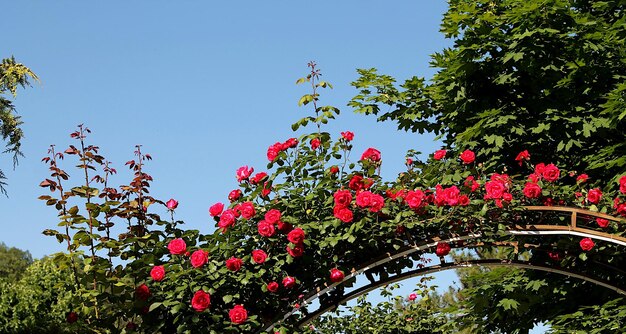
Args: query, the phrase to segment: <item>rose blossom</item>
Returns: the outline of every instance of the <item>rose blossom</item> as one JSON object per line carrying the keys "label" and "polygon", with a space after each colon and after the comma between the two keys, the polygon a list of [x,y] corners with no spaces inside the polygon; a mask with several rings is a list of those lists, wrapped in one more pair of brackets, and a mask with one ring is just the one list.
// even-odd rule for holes
{"label": "rose blossom", "polygon": [[258,233],[262,236],[266,237],[270,237],[274,235],[275,233],[275,229],[274,225],[270,223],[265,220],[261,220],[258,224]]}
{"label": "rose blossom", "polygon": [[78,314],[75,312],[72,311],[68,313],[66,317],[66,322],[71,324],[76,322],[77,320],[78,322]]}
{"label": "rose blossom", "polygon": [[369,191],[363,191],[359,193],[358,193],[356,197],[356,203],[359,207],[363,208],[369,206],[372,199],[372,195],[374,195]]}
{"label": "rose blossom", "polygon": [[295,278],[291,277],[292,276],[288,276],[283,279],[282,283],[285,288],[292,288],[294,285],[295,287],[296,282]]}
{"label": "rose blossom", "polygon": [[249,219],[253,218],[256,213],[254,206],[252,202],[243,202],[239,208],[239,210],[241,213],[242,217],[249,220]]}
{"label": "rose blossom", "polygon": [[209,212],[212,217],[217,216],[221,214],[224,208],[224,204],[219,202],[217,203],[216,203],[209,208]]}
{"label": "rose blossom", "polygon": [[298,142],[299,141],[295,138],[290,138],[284,142],[282,146],[283,148],[283,150],[290,148],[293,148],[297,146]]}
{"label": "rose blossom", "polygon": [[528,151],[526,150],[525,150],[521,152],[516,156],[515,160],[518,161],[519,165],[522,166],[523,162],[523,160],[528,160],[530,159],[530,155]]}
{"label": "rose blossom", "polygon": [[281,217],[281,213],[279,210],[275,209],[271,209],[264,215],[265,219],[268,223],[273,224],[277,223],[280,219]]}
{"label": "rose blossom", "polygon": [[475,161],[475,154],[473,151],[469,150],[465,150],[460,154],[460,158],[463,162],[465,164],[470,164]]}
{"label": "rose blossom", "polygon": [[352,141],[354,138],[354,133],[350,131],[344,131],[346,132],[341,132],[341,136],[347,141]]}
{"label": "rose blossom", "polygon": [[466,187],[470,188],[471,193],[472,192],[474,192],[481,186],[475,180],[474,176],[468,176],[465,181],[464,184]]}
{"label": "rose blossom", "polygon": [[415,293],[411,293],[408,298],[409,301],[415,301],[413,300],[417,299],[417,294]]}
{"label": "rose blossom", "polygon": [[278,291],[279,285],[277,282],[271,281],[273,282],[269,282],[266,287],[269,292],[274,293]]}
{"label": "rose blossom", "polygon": [[609,223],[609,220],[601,218],[596,218],[596,221],[599,227],[604,228],[608,227]]}
{"label": "rose blossom", "polygon": [[193,252],[191,256],[191,263],[194,268],[198,268],[202,266],[207,263],[208,263],[208,257],[209,253],[207,251],[203,250],[200,249]]}
{"label": "rose blossom", "polygon": [[425,195],[423,191],[419,190],[414,190],[416,191],[408,191],[405,198],[405,201],[407,204],[411,209],[415,209],[419,208],[424,205]]}
{"label": "rose blossom", "polygon": [[241,259],[235,257],[231,257],[231,258],[225,261],[227,269],[231,270],[232,271],[239,271],[243,263]]}
{"label": "rose blossom", "polygon": [[369,211],[372,212],[379,212],[384,206],[384,198],[380,195],[376,194],[372,194],[370,201],[369,207]]}
{"label": "rose blossom", "polygon": [[587,251],[591,250],[594,246],[595,244],[591,238],[584,238],[579,242],[580,246],[583,251]]}
{"label": "rose blossom", "polygon": [[622,176],[619,180],[620,188],[620,192],[624,194],[626,194],[626,176]]}
{"label": "rose blossom", "polygon": [[305,238],[305,232],[300,228],[296,228],[294,229],[288,233],[287,237],[288,241],[294,244],[299,244],[303,242]]}
{"label": "rose blossom", "polygon": [[283,221],[278,221],[276,224],[277,227],[281,232],[286,233],[290,232],[293,228],[293,225],[289,223],[281,222]]}
{"label": "rose blossom", "polygon": [[241,182],[249,179],[250,175],[254,172],[254,168],[246,166],[241,166],[243,167],[238,168],[236,172],[236,177],[238,182]]}
{"label": "rose blossom", "polygon": [[137,299],[145,301],[146,300],[151,296],[151,293],[147,285],[145,284],[140,284],[135,290],[135,296]]}
{"label": "rose blossom", "polygon": [[197,312],[202,312],[207,309],[210,305],[210,294],[207,293],[202,290],[198,290],[194,295],[192,298],[191,304],[193,309]]}
{"label": "rose blossom", "polygon": [[260,264],[264,263],[265,262],[267,258],[267,253],[262,250],[259,249],[252,251],[252,258],[255,263]]}
{"label": "rose blossom", "polygon": [[524,195],[528,198],[536,198],[540,196],[541,195],[542,189],[535,183],[531,182],[527,182],[523,190]]}
{"label": "rose blossom", "polygon": [[339,172],[339,167],[337,166],[331,166],[329,170],[330,174],[335,174]]}
{"label": "rose blossom", "polygon": [[344,208],[349,206],[352,200],[352,195],[350,191],[348,190],[338,190],[333,194],[334,200],[335,205],[340,207],[344,207]]}
{"label": "rose blossom", "polygon": [[321,143],[320,139],[316,138],[314,138],[310,141],[311,149],[316,150],[321,144]]}
{"label": "rose blossom", "polygon": [[501,199],[506,190],[506,184],[500,181],[489,181],[485,183],[485,191],[486,189],[485,199]]}
{"label": "rose blossom", "polygon": [[451,248],[449,244],[447,243],[442,242],[438,242],[435,252],[437,256],[441,257],[446,255],[450,252]]}
{"label": "rose blossom", "polygon": [[535,173],[539,175],[542,175],[545,168],[545,164],[544,163],[540,163],[535,166]]}
{"label": "rose blossom", "polygon": [[231,321],[235,324],[240,324],[244,323],[247,319],[247,312],[243,305],[235,305],[234,308],[229,311],[229,316]]}
{"label": "rose blossom", "polygon": [[171,199],[167,201],[166,204],[167,209],[171,211],[175,210],[178,206],[178,201],[175,200],[175,199]]}
{"label": "rose blossom", "polygon": [[330,270],[330,279],[333,283],[342,282],[345,276],[343,271],[336,269],[338,268],[334,268]]}
{"label": "rose blossom", "polygon": [[366,149],[362,155],[360,160],[368,160],[373,162],[377,162],[381,160],[381,152],[374,148],[369,147],[371,148]]}
{"label": "rose blossom", "polygon": [[260,172],[256,174],[250,179],[250,183],[254,185],[259,184],[262,180],[268,176],[267,173],[263,172]]}
{"label": "rose blossom", "polygon": [[302,256],[304,252],[304,245],[301,243],[293,245],[293,248],[288,245],[287,247],[286,245],[286,250],[289,255],[295,258],[298,257]]}
{"label": "rose blossom", "polygon": [[587,196],[587,201],[589,201],[591,203],[598,204],[602,197],[602,192],[599,188],[595,188],[588,191]]}
{"label": "rose blossom", "polygon": [[557,180],[560,176],[560,171],[554,164],[550,164],[546,166],[545,166],[541,174],[542,174],[543,178],[547,180],[549,182],[553,182]]}
{"label": "rose blossom", "polygon": [[151,278],[155,281],[161,281],[164,279],[165,275],[165,271],[164,266],[158,265],[160,266],[155,266],[151,269],[150,274]]}
{"label": "rose blossom", "polygon": [[353,218],[353,213],[350,209],[342,207],[335,207],[334,210],[334,216],[342,221],[342,222],[347,223],[352,222]]}
{"label": "rose blossom", "polygon": [[218,227],[220,227],[224,233],[227,229],[235,224],[236,215],[235,211],[231,209],[226,209],[222,214],[218,223]]}
{"label": "rose blossom", "polygon": [[239,199],[242,195],[242,194],[241,190],[237,189],[236,189],[234,190],[233,190],[229,193],[228,198],[231,202],[233,202]]}
{"label": "rose blossom", "polygon": [[462,206],[466,206],[470,204],[470,200],[468,196],[467,195],[463,195],[459,197],[459,204]]}
{"label": "rose blossom", "polygon": [[434,160],[440,160],[446,157],[447,150],[443,149],[442,150],[438,150],[434,152]]}
{"label": "rose blossom", "polygon": [[587,181],[589,177],[587,174],[580,174],[576,179],[577,183],[583,183]]}
{"label": "rose blossom", "polygon": [[184,240],[180,238],[178,238],[170,241],[168,245],[168,249],[172,255],[181,255],[185,253],[186,251],[186,244]]}
{"label": "rose blossom", "polygon": [[279,154],[283,149],[283,144],[279,142],[277,142],[269,147],[267,151],[267,157],[270,162],[273,162]]}

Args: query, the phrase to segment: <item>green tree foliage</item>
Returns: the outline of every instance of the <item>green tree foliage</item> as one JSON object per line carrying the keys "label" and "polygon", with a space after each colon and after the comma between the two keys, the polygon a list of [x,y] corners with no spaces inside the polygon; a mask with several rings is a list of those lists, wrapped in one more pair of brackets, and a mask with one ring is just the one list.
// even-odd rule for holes
{"label": "green tree foliage", "polygon": [[359,70],[360,77],[352,84],[361,91],[350,103],[359,112],[378,115],[379,121],[390,120],[397,122],[401,130],[438,133],[447,147],[476,148],[479,158],[491,168],[514,167],[511,163],[516,154],[523,150],[529,150],[537,161],[552,162],[570,169],[586,172],[597,180],[603,177],[606,181],[626,171],[625,93],[626,83],[625,45],[626,31],[624,12],[626,5],[621,1],[560,0],[525,1],[520,0],[449,0],[449,9],[443,20],[441,31],[454,42],[452,46],[432,55],[432,66],[440,69],[430,82],[414,76],[398,87],[394,78],[377,73],[375,69]]}
{"label": "green tree foliage", "polygon": [[24,251],[14,247],[10,248],[0,241],[0,279],[10,282],[17,281],[28,267],[33,261],[31,254],[27,251]]}
{"label": "green tree foliage", "polygon": [[[18,87],[25,87],[30,85],[29,79],[38,81],[38,77],[28,68],[11,57],[2,60],[0,67],[0,134],[6,143],[6,148],[3,153],[11,153],[14,167],[18,161],[18,157],[23,155],[20,150],[21,142],[24,136],[21,126],[23,123],[18,115],[16,115],[16,110],[10,98],[16,98]],[[0,169],[0,191],[6,194],[5,184],[2,180],[6,179],[5,175]]]}
{"label": "green tree foliage", "polygon": [[69,333],[66,322],[67,310],[71,308],[70,302],[71,288],[70,272],[57,266],[51,258],[46,257],[31,264],[20,279],[13,282],[5,281],[0,283],[0,333]]}

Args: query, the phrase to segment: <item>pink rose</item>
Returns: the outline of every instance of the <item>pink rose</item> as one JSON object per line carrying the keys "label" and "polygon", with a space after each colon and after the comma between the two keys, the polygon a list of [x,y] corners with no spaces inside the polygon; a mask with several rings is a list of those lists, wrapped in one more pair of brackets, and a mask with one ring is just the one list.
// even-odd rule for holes
{"label": "pink rose", "polygon": [[243,262],[241,259],[234,257],[229,258],[231,259],[226,260],[225,264],[226,264],[227,269],[231,270],[232,271],[236,271],[240,270],[241,266],[242,266]]}
{"label": "pink rose", "polygon": [[204,264],[208,263],[208,257],[209,253],[206,251],[200,249],[193,252],[191,256],[191,263],[194,268],[198,268],[203,266]]}
{"label": "pink rose", "polygon": [[219,202],[217,203],[216,203],[209,208],[209,212],[212,217],[217,216],[221,214],[224,208],[224,204]]}
{"label": "pink rose", "polygon": [[254,172],[254,168],[246,166],[241,166],[243,167],[238,168],[236,172],[236,177],[238,182],[242,182],[249,179],[250,175]]}
{"label": "pink rose", "polygon": [[475,161],[475,154],[473,151],[469,150],[466,150],[461,153],[460,158],[463,162],[465,164],[470,164]]}
{"label": "pink rose", "polygon": [[267,253],[262,250],[259,249],[252,251],[252,258],[255,263],[260,264],[264,263],[265,262],[267,258]]}
{"label": "pink rose", "polygon": [[350,131],[344,131],[346,132],[341,132],[341,136],[347,141],[352,141],[354,138],[354,133]]}
{"label": "pink rose", "polygon": [[441,149],[443,150],[438,150],[434,152],[434,160],[440,160],[446,157],[447,150]]}
{"label": "pink rose", "polygon": [[171,211],[175,210],[178,206],[178,201],[174,200],[175,199],[171,199],[167,201],[166,204],[167,209]]}
{"label": "pink rose", "polygon": [[373,162],[377,162],[381,160],[381,152],[374,148],[369,148],[364,151],[364,152],[361,157],[361,160],[368,160]]}
{"label": "pink rose", "polygon": [[262,236],[266,237],[270,237],[274,235],[275,233],[275,229],[274,224],[269,223],[265,220],[261,220],[258,224],[258,233]]}
{"label": "pink rose", "polygon": [[181,255],[185,253],[186,251],[186,244],[184,240],[180,238],[178,238],[170,241],[168,245],[168,248],[170,252],[170,254],[175,255]]}
{"label": "pink rose", "polygon": [[151,269],[150,274],[151,278],[155,281],[161,281],[164,279],[165,275],[165,270],[163,266],[155,266]]}
{"label": "pink rose", "polygon": [[580,246],[583,251],[588,251],[592,249],[595,245],[595,244],[591,238],[584,238],[579,242]]}

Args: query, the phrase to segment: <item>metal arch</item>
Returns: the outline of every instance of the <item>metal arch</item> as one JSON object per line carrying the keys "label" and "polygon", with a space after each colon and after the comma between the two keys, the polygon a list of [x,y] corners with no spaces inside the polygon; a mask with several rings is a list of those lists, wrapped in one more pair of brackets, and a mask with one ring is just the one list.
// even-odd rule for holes
{"label": "metal arch", "polygon": [[592,278],[586,275],[574,272],[561,268],[555,268],[547,266],[534,264],[525,261],[492,259],[483,259],[481,260],[473,260],[454,263],[445,263],[415,270],[393,276],[367,285],[357,289],[345,295],[339,300],[331,304],[322,307],[315,312],[311,313],[299,323],[299,326],[303,326],[314,320],[322,314],[327,312],[337,307],[342,304],[385,285],[405,280],[411,278],[454,269],[466,267],[481,266],[493,267],[504,266],[508,266],[525,269],[537,270],[559,274],[580,279],[605,287],[626,296],[626,290],[611,284],[605,281]]}
{"label": "metal arch", "polygon": [[[570,225],[566,226],[560,225],[517,225],[512,229],[504,232],[509,235],[526,235],[530,236],[553,235],[570,235],[593,238],[617,244],[622,246],[626,246],[626,238],[620,236],[577,227],[576,225],[578,214],[593,217],[603,218],[613,221],[621,221],[622,219],[605,214],[587,210],[576,208],[553,206],[527,206],[523,208],[529,211],[562,212],[571,213]],[[353,269],[349,275],[346,275],[343,281],[328,285],[324,288],[317,287],[302,303],[306,305],[348,280],[366,271],[402,257],[405,257],[413,253],[434,247],[440,242],[451,243],[461,241],[469,240],[481,237],[482,233],[471,233],[466,235],[454,237],[443,240],[436,238],[431,239],[431,241],[420,245],[413,245],[402,248],[397,252],[393,254],[388,253],[380,259],[361,266],[357,269]],[[260,333],[264,331],[269,332],[292,315],[298,311],[298,308],[294,308],[290,311],[285,313],[283,317],[265,328],[256,333]],[[598,283],[598,284],[612,289],[617,289],[609,285],[605,285]],[[577,277],[564,271],[562,274]],[[579,277],[579,278],[591,281],[591,278]],[[449,269],[440,269],[432,272],[447,270]],[[546,267],[546,271],[552,268]],[[490,264],[496,266],[499,264]],[[538,269],[534,267],[530,269]]]}

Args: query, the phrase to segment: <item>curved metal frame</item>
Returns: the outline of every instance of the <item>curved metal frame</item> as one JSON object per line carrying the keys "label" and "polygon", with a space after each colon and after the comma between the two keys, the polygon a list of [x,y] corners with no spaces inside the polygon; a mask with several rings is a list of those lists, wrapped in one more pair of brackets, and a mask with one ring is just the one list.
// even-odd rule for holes
{"label": "curved metal frame", "polygon": [[[517,225],[504,233],[511,235],[526,235],[531,236],[554,235],[569,235],[593,238],[620,245],[626,247],[626,237],[619,236],[583,228],[577,227],[578,214],[615,221],[619,221],[622,219],[605,214],[577,208],[550,206],[527,206],[523,208],[529,211],[562,212],[571,214],[568,226],[558,225]],[[319,287],[302,302],[304,305],[308,304],[348,280],[369,270],[399,258],[405,257],[413,253],[434,247],[440,242],[450,243],[478,238],[483,235],[479,233],[471,233],[466,235],[449,238],[444,240],[435,238],[421,245],[413,245],[403,248],[392,254],[388,253],[378,260],[362,265],[357,269],[353,269],[351,273],[345,276],[343,281],[327,285],[323,288]],[[606,283],[575,273],[569,273],[563,269],[551,269],[558,270],[562,274],[580,278],[612,289],[626,295],[625,291]],[[531,265],[530,269],[536,269],[550,272],[551,267],[534,266],[526,263],[506,261],[501,264],[490,263],[491,266],[506,265],[512,265],[512,263],[519,267]],[[270,331],[299,310],[294,308],[281,318],[257,333]],[[446,266],[432,272],[451,269]],[[404,274],[415,272],[426,269],[422,268]],[[401,277],[403,273],[393,277]],[[357,289],[346,296],[358,291]]]}

